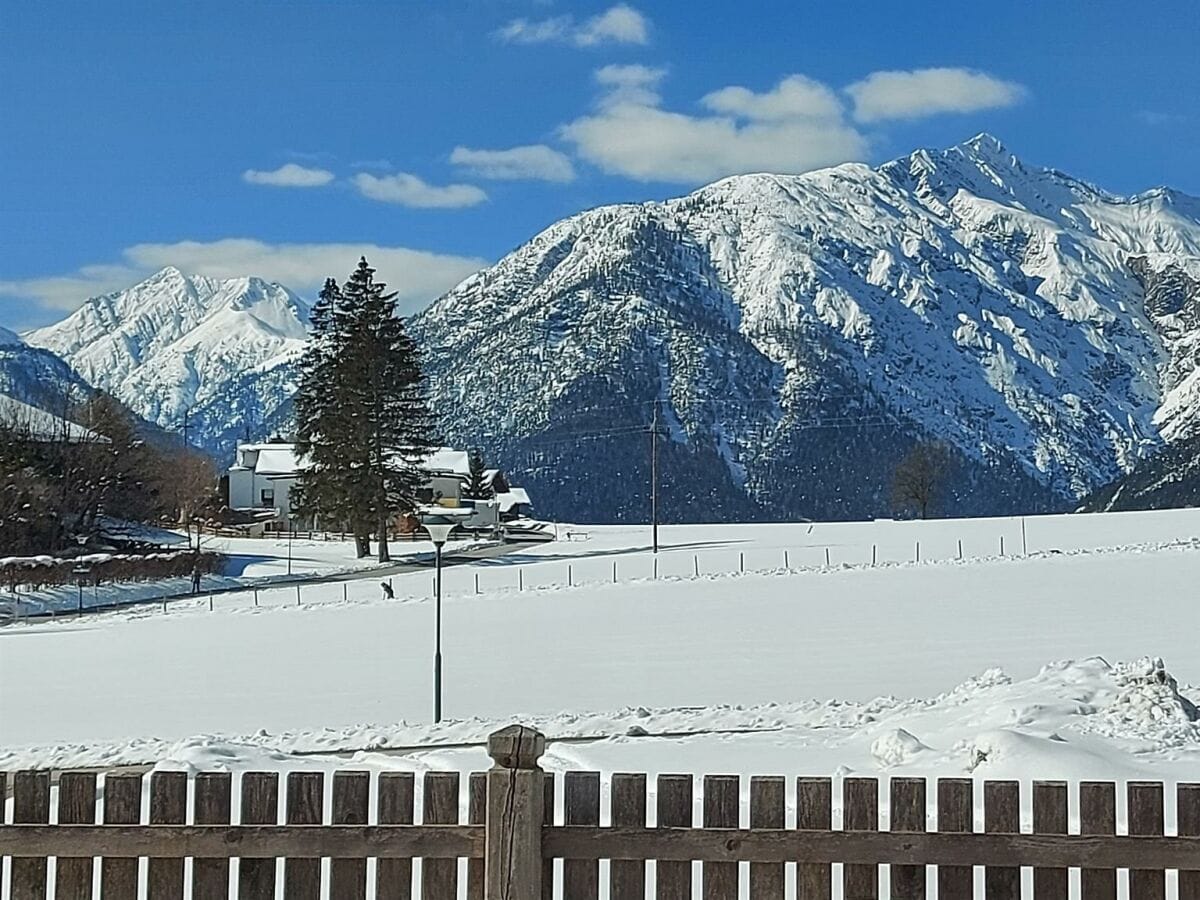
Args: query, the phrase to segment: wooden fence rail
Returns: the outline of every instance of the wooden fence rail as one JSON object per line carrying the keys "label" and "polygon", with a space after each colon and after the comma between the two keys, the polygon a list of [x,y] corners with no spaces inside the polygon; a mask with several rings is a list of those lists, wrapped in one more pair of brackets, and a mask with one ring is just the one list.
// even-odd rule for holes
{"label": "wooden fence rail", "polygon": [[[1085,900],[1116,900],[1119,868],[1129,870],[1129,897],[1139,900],[1165,898],[1167,870],[1176,870],[1179,900],[1200,900],[1200,784],[1179,784],[1175,797],[1176,835],[1164,836],[1165,786],[1137,781],[1125,785],[1127,834],[1117,834],[1117,785],[1098,781],[1080,784],[1075,806],[1080,834],[1068,833],[1069,785],[1061,782],[1035,782],[1030,797],[1032,833],[1021,833],[1021,788],[1017,782],[984,782],[978,799],[971,779],[939,779],[930,797],[924,779],[894,778],[887,783],[887,828],[881,829],[879,782],[866,778],[806,778],[711,776],[615,774],[605,791],[599,772],[568,772],[558,783],[538,766],[545,738],[516,725],[490,737],[491,769],[461,782],[457,772],[426,772],[419,785],[410,773],[335,772],[328,786],[320,772],[265,773],[244,772],[236,786],[230,774],[151,773],[146,798],[141,775],[65,772],[58,778],[56,803],[48,771],[18,772],[11,778],[12,822],[0,825],[0,856],[12,859],[0,872],[0,895],[16,900],[88,900],[97,894],[105,900],[208,900],[292,898],[457,900],[461,890],[469,900],[594,900],[645,900],[648,886],[656,898],[690,900],[697,887],[705,900],[784,900],[830,900],[836,873],[846,900],[922,900],[929,880],[944,900],[976,897],[973,866],[984,866],[982,895],[990,900],[1020,899],[1022,868],[1031,868],[1033,900],[1068,899],[1069,870],[1078,869]],[[982,800],[982,831],[975,832],[977,799]],[[0,773],[0,798],[10,783]],[[703,863],[694,885],[693,862]],[[459,859],[467,859],[461,887]],[[556,885],[555,860],[563,860]]]}

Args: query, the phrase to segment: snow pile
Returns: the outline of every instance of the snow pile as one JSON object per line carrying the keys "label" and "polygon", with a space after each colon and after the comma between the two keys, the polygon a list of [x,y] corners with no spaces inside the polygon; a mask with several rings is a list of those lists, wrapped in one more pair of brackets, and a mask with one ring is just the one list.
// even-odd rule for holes
{"label": "snow pile", "polygon": [[[994,668],[937,697],[925,699],[878,698],[864,703],[838,700],[739,706],[662,709],[635,707],[616,712],[519,717],[551,738],[545,765],[551,770],[575,769],[767,773],[1045,779],[1191,779],[1200,763],[1200,734],[1195,727],[1195,708],[1156,659],[1113,664],[1094,658],[1050,664],[1033,678],[1015,681]],[[403,723],[237,736],[199,735],[176,741],[146,739],[119,743],[13,749],[0,754],[0,770],[32,765],[63,767],[144,764],[183,770],[320,767],[333,768],[352,760],[355,766],[408,769],[436,764],[468,770],[485,766],[484,746],[488,734],[511,720],[478,718],[432,726]]]}

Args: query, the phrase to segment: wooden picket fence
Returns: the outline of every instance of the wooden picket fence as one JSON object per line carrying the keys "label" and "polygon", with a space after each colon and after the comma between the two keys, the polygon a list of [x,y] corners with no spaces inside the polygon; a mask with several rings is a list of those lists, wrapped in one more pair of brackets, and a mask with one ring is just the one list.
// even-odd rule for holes
{"label": "wooden picket fence", "polygon": [[[240,824],[231,824],[233,779],[228,773],[201,773],[190,782],[185,773],[157,772],[150,775],[147,823],[143,824],[142,774],[107,774],[103,780],[102,824],[97,824],[98,779],[93,772],[63,772],[58,779],[57,824],[50,824],[52,776],[46,771],[17,772],[12,781],[13,822],[0,827],[0,856],[11,857],[9,900],[91,900],[97,886],[103,900],[214,900],[275,898],[278,877],[287,900],[364,900],[371,894],[380,900],[455,900],[459,895],[459,859],[466,859],[464,894],[471,900],[592,900],[603,895],[618,900],[645,900],[648,886],[656,898],[691,900],[695,887],[706,900],[737,900],[740,891],[754,900],[829,900],[837,862],[845,900],[879,898],[880,866],[890,866],[890,898],[925,898],[928,867],[934,866],[937,897],[949,900],[975,897],[973,866],[983,866],[987,900],[1021,898],[1021,867],[1031,867],[1034,900],[1066,900],[1069,868],[1079,868],[1085,900],[1116,898],[1118,869],[1129,869],[1129,896],[1135,900],[1165,898],[1166,870],[1176,870],[1179,900],[1200,900],[1200,784],[1179,785],[1176,800],[1177,836],[1164,836],[1164,786],[1146,782],[1127,784],[1127,835],[1116,835],[1117,788],[1113,783],[1084,782],[1077,797],[1081,834],[1068,834],[1068,787],[1060,782],[1035,782],[1032,793],[1033,834],[1020,834],[1020,787],[1015,781],[983,784],[984,831],[975,834],[973,783],[970,779],[939,779],[933,799],[939,831],[927,834],[928,787],[922,778],[889,780],[890,831],[879,832],[878,782],[868,778],[842,778],[841,829],[834,829],[833,780],[801,777],[794,784],[795,826],[786,826],[789,783],[780,777],[750,777],[748,827],[742,827],[742,780],[737,776],[706,776],[701,780],[701,827],[695,826],[696,786],[691,775],[659,775],[652,795],[646,774],[614,774],[606,805],[596,772],[567,772],[562,780],[561,825],[554,820],[556,782],[538,766],[545,738],[516,725],[490,737],[491,770],[469,775],[465,822],[460,822],[460,782],[457,772],[425,773],[418,808],[415,777],[408,773],[381,773],[373,785],[369,772],[338,771],[330,784],[331,809],[325,815],[325,782],[320,772],[290,772],[285,779],[283,824],[279,824],[280,778],[276,772],[249,772],[240,777]],[[656,827],[647,827],[649,797],[654,797]],[[703,862],[698,884],[693,884],[693,861]],[[368,859],[374,859],[373,893],[368,884]],[[601,806],[608,806],[610,824],[601,827]],[[554,861],[562,860],[557,889]]]}

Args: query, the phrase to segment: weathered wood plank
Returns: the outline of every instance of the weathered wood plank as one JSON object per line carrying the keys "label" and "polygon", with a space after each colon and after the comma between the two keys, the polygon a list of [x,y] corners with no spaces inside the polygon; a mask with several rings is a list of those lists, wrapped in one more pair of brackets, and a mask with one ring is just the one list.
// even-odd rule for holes
{"label": "weathered wood plank", "polygon": [[[291,826],[320,826],[323,821],[324,781],[323,772],[290,772],[286,781],[285,815],[287,824]],[[304,852],[298,846],[285,850],[284,875],[284,892],[288,900],[320,900],[322,883],[321,872],[321,857],[326,849],[323,843],[315,852]],[[318,829],[314,827],[312,831],[317,834]]]}
{"label": "weathered wood plank", "polygon": [[[227,825],[231,822],[232,779],[229,773],[207,772],[196,775],[194,785],[194,820],[197,825]],[[193,860],[192,879],[192,900],[228,900],[230,884],[230,859],[199,858]]]}
{"label": "weathered wood plank", "polygon": [[[740,779],[738,775],[708,775],[703,780],[703,828],[737,829],[739,825]],[[738,894],[739,872],[737,863],[705,861],[702,866],[702,900],[737,900]]]}
{"label": "weathered wood plank", "polygon": [[[97,803],[96,774],[92,772],[65,772],[60,775],[58,789],[58,824],[96,824]],[[55,900],[92,900],[94,861],[91,856],[83,857],[61,857],[57,860]]]}
{"label": "weathered wood plank", "polygon": [[[429,825],[439,824],[443,825],[456,824],[459,820],[459,797],[460,793],[459,774],[455,772],[426,772],[423,781],[423,823]],[[425,858],[422,864],[422,900],[457,900],[458,868],[457,859]]]}
{"label": "weathered wood plank", "polygon": [[[5,803],[0,806],[0,831],[3,830],[2,826],[6,825],[7,787],[7,772],[0,772],[0,798],[5,798]],[[4,871],[3,860],[0,858],[0,896],[2,896],[5,889],[5,875]]]}
{"label": "weathered wood plank", "polygon": [[[1163,787],[1162,783],[1131,782],[1127,785],[1128,809],[1128,830],[1130,835],[1162,835],[1164,824],[1164,806]],[[1142,900],[1165,900],[1165,872],[1148,866],[1130,868],[1129,877],[1130,896]]]}
{"label": "weathered wood plank", "polygon": [[[890,831],[895,834],[922,833],[926,832],[926,783],[924,779],[910,778],[892,778],[890,784]],[[890,868],[892,900],[926,900],[926,870],[924,866],[903,866],[895,865]]]}
{"label": "weathered wood plank", "polygon": [[[137,825],[140,821],[143,776],[139,774],[107,773],[103,783],[103,821],[105,825]],[[137,900],[139,877],[137,856],[119,857],[107,855],[101,861],[101,897],[105,900]]]}
{"label": "weathered wood plank", "polygon": [[[240,793],[241,797],[240,820],[244,825],[274,825],[278,823],[279,781],[278,774],[273,772],[247,772],[242,775]],[[276,884],[276,858],[244,857],[240,858],[238,880],[238,900],[274,900]]]}
{"label": "weathered wood plank", "polygon": [[[413,773],[399,773],[385,772],[380,774],[378,781],[378,821],[380,825],[411,825],[414,820],[415,779]],[[376,881],[376,900],[412,900],[412,858],[381,858],[377,860]]]}
{"label": "weathered wood plank", "polygon": [[[783,777],[755,776],[750,779],[750,829],[783,829],[785,825],[786,791],[786,781]],[[749,882],[750,900],[785,900],[785,866],[781,863],[751,863],[749,871]]]}
{"label": "weathered wood plank", "polygon": [[[645,774],[613,774],[611,784],[611,822],[613,826],[645,828],[647,824],[647,779]],[[645,861],[615,860],[610,863],[610,900],[645,900],[646,866]]]}
{"label": "weathered wood plank", "polygon": [[[1111,836],[1116,834],[1116,793],[1115,784],[1108,782],[1082,782],[1079,788],[1081,835]],[[1115,866],[1103,868],[1092,867],[1081,868],[1081,895],[1089,900],[1117,900],[1117,886]]]}
{"label": "weathered wood plank", "polygon": [[[364,771],[336,771],[333,776],[332,793],[332,825],[364,825],[368,822],[369,810],[370,774]],[[344,859],[335,859],[331,862],[330,877],[330,895],[341,900],[365,900],[367,884],[367,862],[365,854],[362,858]]]}
{"label": "weathered wood plank", "polygon": [[[674,829],[690,829],[693,824],[693,779],[691,775],[675,775],[663,774],[658,776],[656,783],[656,825],[668,839],[691,832],[681,832]],[[679,857],[664,859],[656,853],[639,854],[631,858],[652,858],[656,860],[656,892],[658,900],[692,900],[692,856],[687,856],[685,861]],[[607,854],[607,858],[622,858],[622,853]]]}
{"label": "weathered wood plank", "polygon": [[[986,834],[1014,834],[1020,832],[1020,802],[1019,783],[1011,781],[990,781],[984,783],[984,829]],[[985,889],[988,900],[1020,900],[1020,867],[1004,867],[989,865],[985,873]]]}
{"label": "weathered wood plank", "polygon": [[[971,779],[939,779],[937,783],[937,830],[943,834],[970,834],[974,831],[973,808],[973,783]],[[970,866],[939,865],[937,872],[938,898],[971,898],[973,893],[973,872]]]}
{"label": "weathered wood plank", "polygon": [[[1068,830],[1068,801],[1067,784],[1063,782],[1034,782],[1032,792],[1033,814],[1033,830],[1035,834],[1066,834]],[[1034,900],[1068,900],[1068,872],[1066,868],[1052,868],[1040,867],[1033,870]]]}
{"label": "weathered wood plank", "polygon": [[679,828],[655,829],[558,827],[544,833],[544,852],[562,858],[603,859],[651,859],[671,861],[706,859],[717,861],[777,862],[924,865],[962,865],[965,859],[976,865],[1003,867],[1037,866],[1050,867],[1126,867],[1136,864],[1147,869],[1190,868],[1200,856],[1200,837],[1096,837],[1013,834],[950,834],[934,833],[905,835],[902,841],[887,833],[817,832],[683,829]]}
{"label": "weathered wood plank", "polygon": [[[843,830],[847,832],[872,832],[878,830],[879,815],[878,804],[878,781],[872,778],[846,778],[843,782]],[[877,865],[847,864],[843,868],[843,888],[845,900],[878,900],[878,869]]]}
{"label": "weathered wood plank", "polygon": [[[187,774],[183,772],[153,772],[150,777],[150,795],[149,824],[154,825],[184,825],[187,818]],[[147,896],[159,900],[184,900],[184,858],[152,857],[148,861],[148,887]]]}
{"label": "weathered wood plank", "polygon": [[[1182,836],[1200,836],[1200,784],[1190,783],[1177,785],[1177,833]],[[1180,870],[1178,877],[1178,900],[1200,900],[1200,858],[1194,868],[1190,870]]]}
{"label": "weathered wood plank", "polygon": [[[50,773],[46,771],[22,771],[15,773],[13,783],[13,824],[49,822],[50,802]],[[23,900],[45,900],[47,888],[47,862],[46,857],[51,854],[32,852],[15,856],[11,861],[11,896]],[[8,829],[0,829],[1,835]]]}
{"label": "weathered wood plank", "polygon": [[[483,772],[475,772],[470,774],[468,781],[468,824],[481,825],[485,824],[487,808],[487,774]],[[483,900],[485,891],[485,860],[481,858],[469,858],[467,864],[467,900]]]}
{"label": "weathered wood plank", "polygon": [[[797,779],[797,828],[802,831],[829,832],[832,828],[832,781],[827,778],[802,778]],[[798,900],[828,900],[832,895],[832,871],[828,864],[799,862],[796,868],[797,885],[796,894]]]}
{"label": "weathered wood plank", "polygon": [[55,825],[13,825],[0,828],[0,856],[144,856],[181,857],[225,861],[245,855],[256,857],[280,856],[345,858],[370,857],[429,857],[437,859],[467,858],[483,854],[485,832],[480,826],[315,826],[145,826],[72,826],[69,830]]}
{"label": "weathered wood plank", "polygon": [[[564,774],[564,824],[568,826],[595,826],[599,825],[600,799],[600,777],[598,772],[586,772],[572,771]],[[599,889],[599,862],[594,860],[565,860],[563,866],[563,896],[577,900],[597,900]]]}
{"label": "weathered wood plank", "polygon": [[[553,826],[555,821],[556,780],[553,772],[544,772],[543,809],[544,822],[548,826]],[[546,857],[543,862],[542,881],[542,900],[553,900],[554,892],[554,857]]]}

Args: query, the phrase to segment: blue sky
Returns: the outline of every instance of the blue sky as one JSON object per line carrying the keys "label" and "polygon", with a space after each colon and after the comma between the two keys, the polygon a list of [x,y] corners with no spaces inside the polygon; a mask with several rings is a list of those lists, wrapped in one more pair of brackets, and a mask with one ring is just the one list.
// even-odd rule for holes
{"label": "blue sky", "polygon": [[555,3],[536,0],[448,0],[442,3],[289,0],[65,2],[7,3],[0,24],[0,324],[19,329],[58,320],[88,295],[123,287],[166,263],[210,275],[259,274],[308,293],[324,274],[344,276],[364,249],[412,310],[482,263],[493,261],[557,219],[590,206],[678,195],[724,174],[750,170],[797,171],[852,159],[879,162],[924,146],[948,146],[987,129],[1029,162],[1052,165],[1122,193],[1165,184],[1200,195],[1200,10],[1194,0],[964,3],[930,2]]}

